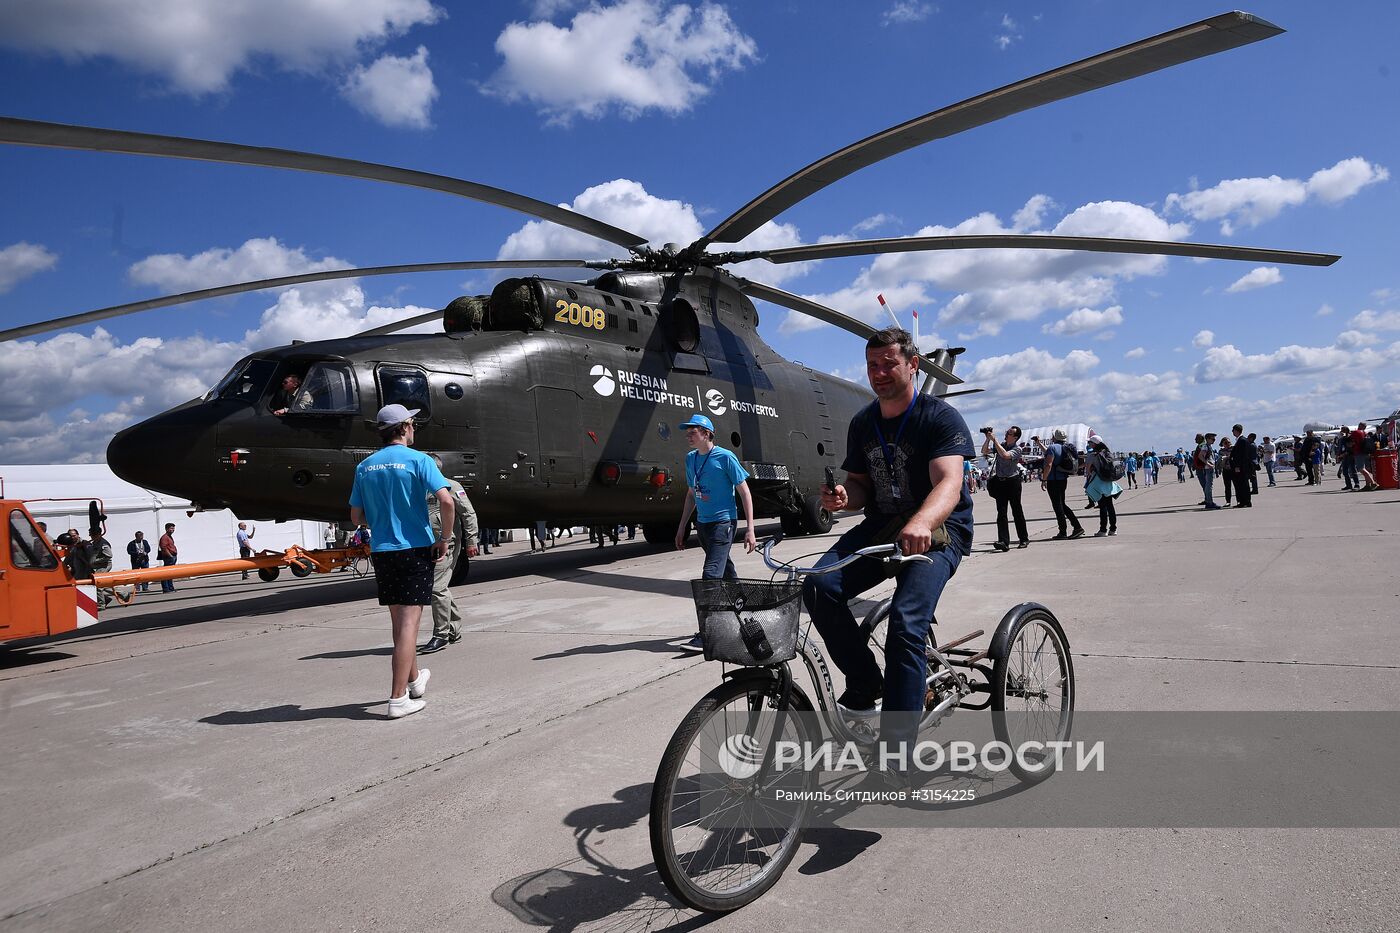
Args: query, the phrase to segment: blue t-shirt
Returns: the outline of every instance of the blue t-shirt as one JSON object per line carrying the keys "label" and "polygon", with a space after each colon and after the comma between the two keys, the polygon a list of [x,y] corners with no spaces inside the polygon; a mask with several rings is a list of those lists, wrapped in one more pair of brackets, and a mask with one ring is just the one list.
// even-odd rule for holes
{"label": "blue t-shirt", "polygon": [[734,487],[748,479],[749,475],[732,452],[715,445],[706,456],[693,449],[687,453],[685,463],[688,484],[694,492],[697,522],[733,521],[739,517]]}
{"label": "blue t-shirt", "polygon": [[[841,468],[849,473],[869,475],[873,493],[865,507],[866,518],[896,524],[895,519],[911,517],[921,506],[933,489],[927,465],[936,458],[957,455],[970,462],[976,455],[965,420],[950,404],[928,395],[918,394],[901,431],[902,416],[889,419],[881,417],[878,401],[863,409],[852,419],[848,433],[847,454]],[[969,554],[973,538],[972,497],[963,481],[958,503],[944,525],[961,554]],[[887,466],[885,450],[875,430],[876,418],[893,462]]]}
{"label": "blue t-shirt", "polygon": [[371,530],[371,552],[403,550],[430,546],[435,542],[427,507],[427,496],[450,485],[429,455],[400,444],[390,444],[365,459],[356,469],[349,505],[363,510]]}
{"label": "blue t-shirt", "polygon": [[1130,473],[1138,471],[1138,462],[1136,458],[1130,455],[1125,462],[1125,470]]}

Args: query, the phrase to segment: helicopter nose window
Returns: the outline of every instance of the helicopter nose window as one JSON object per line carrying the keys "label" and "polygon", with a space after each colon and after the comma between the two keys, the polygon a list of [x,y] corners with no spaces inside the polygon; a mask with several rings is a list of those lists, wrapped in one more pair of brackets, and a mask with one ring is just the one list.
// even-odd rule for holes
{"label": "helicopter nose window", "polygon": [[381,405],[401,404],[410,409],[420,409],[419,419],[430,416],[430,399],[428,381],[425,373],[414,368],[391,366],[381,366],[378,371]]}
{"label": "helicopter nose window", "polygon": [[292,410],[299,413],[324,414],[356,412],[359,408],[356,395],[353,374],[348,363],[327,361],[314,364],[309,371],[292,404]]}
{"label": "helicopter nose window", "polygon": [[261,397],[277,367],[276,361],[255,359],[241,362],[232,369],[211,392],[208,397],[245,401],[251,403],[255,402]]}

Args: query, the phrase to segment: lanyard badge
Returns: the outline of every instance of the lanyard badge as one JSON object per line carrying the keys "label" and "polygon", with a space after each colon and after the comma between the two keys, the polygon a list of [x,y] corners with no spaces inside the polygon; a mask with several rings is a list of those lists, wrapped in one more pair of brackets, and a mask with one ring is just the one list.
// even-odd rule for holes
{"label": "lanyard badge", "polygon": [[[891,484],[890,488],[892,498],[898,500],[902,498],[902,492],[896,481],[892,454],[890,445],[886,441],[880,423],[879,404],[877,400],[872,421],[877,439],[881,447]],[[898,446],[909,417],[918,399],[917,392],[910,402],[900,420],[894,439],[894,447]]]}

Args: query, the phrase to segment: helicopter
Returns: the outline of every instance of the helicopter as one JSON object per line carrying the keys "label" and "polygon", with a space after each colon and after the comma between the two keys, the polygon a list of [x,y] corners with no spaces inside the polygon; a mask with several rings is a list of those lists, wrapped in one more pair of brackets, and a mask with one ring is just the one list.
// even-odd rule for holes
{"label": "helicopter", "polygon": [[[867,339],[876,328],[811,300],[729,272],[725,266],[758,260],[776,264],[907,251],[1028,248],[1159,255],[1328,266],[1337,255],[1186,242],[1043,235],[943,236],[841,241],[764,250],[711,250],[735,244],[789,208],[841,179],[890,156],[1043,105],[1278,35],[1282,28],[1247,13],[1229,12],[1111,50],[908,120],[820,158],[760,194],[691,243],[651,247],[643,237],[577,212],[476,182],[322,154],[0,117],[0,143],[122,153],[306,171],[423,188],[515,210],[625,248],[630,258],[497,260],[393,265],[332,270],[227,285],[85,312],[1,331],[4,341],[185,302],[326,280],[447,270],[526,270],[535,274],[503,279],[486,295],[458,297],[444,309],[343,338],[303,342],[253,353],[233,366],[209,393],[118,432],[108,446],[107,461],[117,475],[137,485],[188,498],[199,509],[231,508],[240,518],[344,521],[354,467],[378,447],[373,415],[383,404],[400,403],[419,410],[418,447],[440,459],[445,474],[464,483],[486,527],[517,527],[540,518],[566,523],[637,522],[650,543],[669,542],[686,492],[679,422],[697,411],[714,419],[717,442],[732,449],[750,472],[756,517],[778,517],[787,533],[825,533],[832,521],[817,493],[826,471],[840,464],[849,419],[871,400],[868,389],[786,359],[759,337],[757,300],[794,310]],[[920,357],[924,391],[943,398],[963,393],[953,369],[962,348],[945,348]],[[545,279],[546,269],[585,269],[598,274],[583,281]],[[396,332],[440,317],[442,333],[405,335]],[[272,398],[288,375],[300,381],[275,413]]]}

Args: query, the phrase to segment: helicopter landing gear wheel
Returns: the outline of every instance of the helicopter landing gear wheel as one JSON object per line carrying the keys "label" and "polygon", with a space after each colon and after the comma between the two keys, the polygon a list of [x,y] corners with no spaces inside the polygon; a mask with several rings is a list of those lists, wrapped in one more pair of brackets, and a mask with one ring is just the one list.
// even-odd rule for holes
{"label": "helicopter landing gear wheel", "polygon": [[648,544],[660,547],[675,543],[674,539],[676,527],[675,523],[655,522],[648,522],[641,525],[643,537]]}
{"label": "helicopter landing gear wheel", "polygon": [[804,496],[802,511],[800,516],[801,526],[806,534],[824,534],[830,531],[833,523],[833,515],[822,506],[820,496],[814,495]]}
{"label": "helicopter landing gear wheel", "polygon": [[257,574],[262,581],[270,583],[276,581],[280,574],[280,567],[264,567],[258,569]]}

